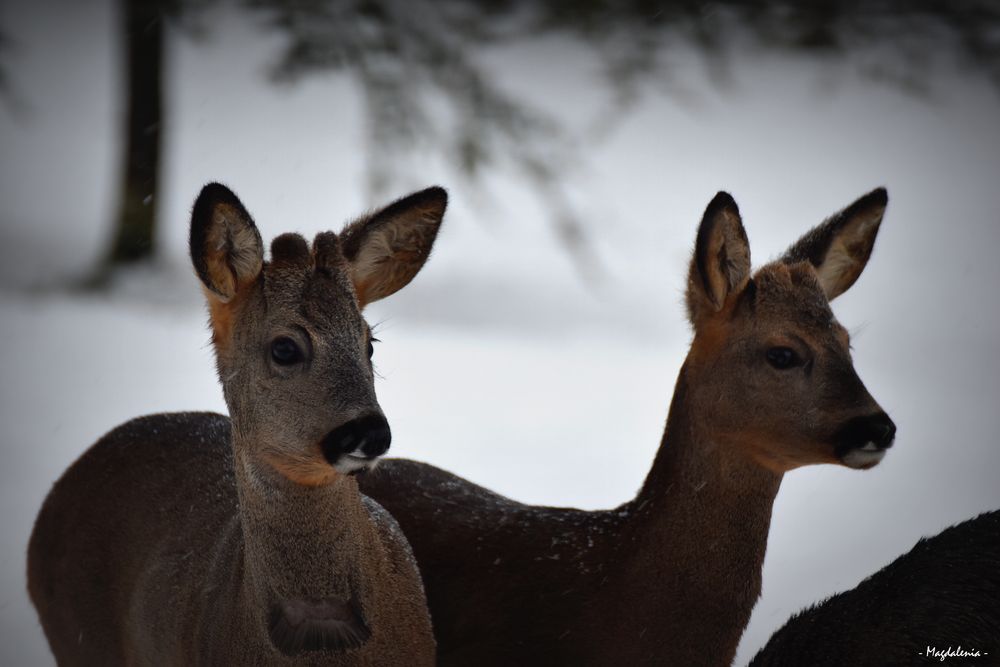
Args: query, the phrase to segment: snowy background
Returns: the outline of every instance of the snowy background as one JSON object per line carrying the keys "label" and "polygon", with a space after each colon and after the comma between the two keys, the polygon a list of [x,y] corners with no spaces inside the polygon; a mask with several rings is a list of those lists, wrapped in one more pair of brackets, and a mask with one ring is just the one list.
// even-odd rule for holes
{"label": "snowy background", "polygon": [[[855,584],[927,535],[1000,504],[1000,327],[996,291],[1000,283],[1000,95],[983,77],[953,67],[937,71],[929,98],[915,97],[836,63],[751,53],[735,62],[728,85],[715,85],[696,56],[682,73],[684,98],[651,94],[603,133],[592,134],[568,187],[583,210],[603,277],[584,282],[522,181],[501,171],[488,175],[488,196],[455,186],[445,166],[419,158],[396,194],[435,183],[451,188],[451,203],[434,256],[412,286],[369,310],[382,342],[376,349],[379,397],[394,429],[393,454],[427,460],[521,501],[593,508],[613,507],[634,495],[653,459],[676,377],[690,338],[681,299],[688,255],[703,208],[719,188],[731,191],[741,208],[757,265],[776,255],[812,225],[879,184],[889,188],[890,205],[871,263],[855,287],[834,304],[839,319],[852,331],[858,373],[900,427],[896,445],[879,468],[862,473],[825,465],[787,474],[775,506],[762,593],[735,664],[744,664],[777,626],[800,607]],[[203,183],[221,180],[238,192],[267,238],[293,229],[311,236],[382,202],[366,199],[362,108],[349,79],[331,75],[277,88],[262,79],[274,40],[235,13],[211,14],[211,39],[199,42],[177,36],[170,40],[165,178],[160,200],[162,252],[156,266],[122,276],[109,292],[82,294],[44,286],[85,271],[100,257],[110,233],[120,148],[116,16],[112,3],[13,4],[0,6],[0,23],[17,41],[12,70],[22,107],[0,116],[0,664],[45,665],[53,662],[25,592],[24,553],[32,521],[53,480],[102,433],[130,417],[158,411],[225,409],[214,373],[199,290],[184,256],[189,208]],[[557,114],[567,127],[586,129],[610,106],[583,50],[567,42],[549,38],[488,54],[487,61],[504,85]]]}

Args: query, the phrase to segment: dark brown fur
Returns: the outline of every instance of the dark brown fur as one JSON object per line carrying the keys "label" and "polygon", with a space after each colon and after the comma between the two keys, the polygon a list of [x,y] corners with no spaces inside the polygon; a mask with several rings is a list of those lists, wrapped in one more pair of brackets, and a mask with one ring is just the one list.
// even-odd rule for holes
{"label": "dark brown fur", "polygon": [[[362,489],[389,509],[406,531],[424,576],[442,665],[729,665],[758,594],[772,506],[784,472],[800,465],[839,461],[833,435],[846,420],[880,410],[853,371],[844,330],[833,318],[811,263],[765,265],[750,281],[749,248],[733,199],[721,194],[707,209],[692,262],[688,302],[695,333],[689,357],[680,371],[661,447],[638,497],[613,510],[594,512],[519,504],[430,465],[404,460],[389,460],[360,480]],[[795,345],[811,353],[811,370],[777,371],[763,357],[769,345]]]}
{"label": "dark brown fur", "polygon": [[[192,213],[191,256],[208,298],[219,373],[231,418],[201,412],[143,417],[119,426],[88,450],[56,483],[40,511],[28,549],[28,588],[55,657],[60,664],[101,665],[285,664],[432,665],[435,647],[421,581],[409,547],[397,524],[378,504],[360,494],[354,478],[342,474],[364,464],[329,462],[320,447],[325,435],[363,415],[380,417],[367,350],[370,334],[353,281],[357,265],[342,256],[337,234],[320,234],[312,250],[299,235],[280,235],[272,246],[273,261],[265,264],[259,233],[238,198],[215,183],[204,189]],[[377,213],[343,232],[368,257],[365,274],[383,286],[376,299],[403,287],[417,272],[427,255],[445,207],[444,191],[434,188],[393,204],[391,220]],[[303,362],[282,366],[272,357],[271,344],[279,337],[294,339],[304,353]],[[406,227],[419,226],[427,245],[397,247],[387,235],[407,236]]]}
{"label": "dark brown fur", "polygon": [[[987,667],[1000,665],[1000,511],[992,511],[950,528],[933,537],[921,539],[914,548],[860,583],[857,587],[833,596],[793,616],[770,640],[751,662],[750,667],[839,667],[844,664],[859,667],[880,667],[884,665],[956,665]],[[979,652],[980,656],[939,657],[927,654],[929,648],[944,652],[950,649]]]}

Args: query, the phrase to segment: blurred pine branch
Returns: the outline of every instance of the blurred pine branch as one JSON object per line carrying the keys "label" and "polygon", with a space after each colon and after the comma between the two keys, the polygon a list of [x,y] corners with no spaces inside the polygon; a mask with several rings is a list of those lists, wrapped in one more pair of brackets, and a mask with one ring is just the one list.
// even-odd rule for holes
{"label": "blurred pine branch", "polygon": [[[648,89],[676,93],[669,49],[674,44],[692,44],[719,79],[725,81],[731,61],[749,47],[789,54],[815,54],[851,62],[854,53],[874,54],[854,64],[866,74],[915,93],[925,92],[930,70],[949,57],[967,69],[981,72],[1000,88],[1000,4],[994,0],[815,0],[804,2],[756,0],[672,0],[484,0],[242,0],[242,7],[260,16],[265,26],[286,38],[272,69],[273,80],[290,84],[319,72],[342,71],[353,77],[361,91],[367,123],[368,187],[373,200],[399,184],[401,156],[428,153],[445,159],[463,181],[480,188],[485,166],[507,168],[522,174],[551,213],[552,230],[589,276],[594,270],[583,219],[565,191],[566,175],[582,162],[581,141],[538,105],[503,89],[480,62],[485,46],[510,46],[529,38],[559,33],[596,52],[617,109],[609,116],[613,122]],[[143,259],[153,254],[157,184],[158,143],[165,130],[158,110],[169,91],[160,89],[162,57],[142,49],[125,50],[130,125],[123,130],[129,141],[114,245],[107,255],[109,265]],[[141,19],[122,22],[126,43],[168,21],[194,35],[211,31],[199,22],[200,10],[215,4],[214,0],[122,0],[125,15]],[[16,67],[8,36],[0,26],[0,95],[12,101],[11,67]]]}

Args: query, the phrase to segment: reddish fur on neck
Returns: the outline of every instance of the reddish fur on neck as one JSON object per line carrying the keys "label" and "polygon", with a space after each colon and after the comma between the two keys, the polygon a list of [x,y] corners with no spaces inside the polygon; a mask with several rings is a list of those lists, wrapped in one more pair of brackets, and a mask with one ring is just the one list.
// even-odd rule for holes
{"label": "reddish fur on neck", "polygon": [[327,485],[335,481],[340,474],[335,468],[324,461],[319,451],[314,452],[314,457],[298,455],[287,451],[269,448],[261,452],[261,457],[264,462],[286,479],[301,486],[314,487]]}

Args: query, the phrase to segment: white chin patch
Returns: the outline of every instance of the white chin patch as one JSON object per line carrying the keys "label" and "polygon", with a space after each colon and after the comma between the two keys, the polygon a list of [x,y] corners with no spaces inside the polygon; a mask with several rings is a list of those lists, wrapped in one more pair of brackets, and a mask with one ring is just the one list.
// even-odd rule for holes
{"label": "white chin patch", "polygon": [[333,467],[338,471],[345,474],[356,472],[363,469],[373,469],[378,459],[373,459],[366,456],[353,453],[349,453],[341,456]]}
{"label": "white chin patch", "polygon": [[862,447],[853,449],[847,452],[842,458],[843,463],[849,467],[857,469],[863,469],[872,467],[880,462],[885,455],[886,450],[879,447],[872,442],[868,442]]}

